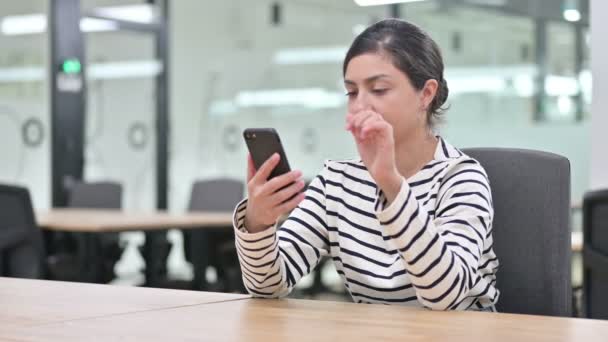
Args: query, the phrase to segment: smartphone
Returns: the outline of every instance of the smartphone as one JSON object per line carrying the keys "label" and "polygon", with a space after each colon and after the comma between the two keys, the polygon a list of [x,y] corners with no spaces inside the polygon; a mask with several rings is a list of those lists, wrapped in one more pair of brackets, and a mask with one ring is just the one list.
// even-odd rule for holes
{"label": "smartphone", "polygon": [[254,165],[257,171],[261,167],[263,163],[271,157],[274,153],[278,153],[280,157],[280,160],[278,164],[271,173],[269,179],[290,172],[290,167],[285,153],[279,136],[276,130],[272,128],[248,128],[244,130],[243,135],[247,146],[253,160]]}

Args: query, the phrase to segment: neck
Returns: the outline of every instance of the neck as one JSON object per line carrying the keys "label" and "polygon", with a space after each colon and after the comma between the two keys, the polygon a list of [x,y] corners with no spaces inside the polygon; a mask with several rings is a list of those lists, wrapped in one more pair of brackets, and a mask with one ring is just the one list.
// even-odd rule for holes
{"label": "neck", "polygon": [[414,134],[408,135],[408,137],[396,143],[395,150],[396,157],[395,155],[397,169],[401,175],[407,179],[415,174],[425,165],[434,158],[434,154],[437,146],[438,140],[431,131],[426,129],[424,130],[418,130]]}

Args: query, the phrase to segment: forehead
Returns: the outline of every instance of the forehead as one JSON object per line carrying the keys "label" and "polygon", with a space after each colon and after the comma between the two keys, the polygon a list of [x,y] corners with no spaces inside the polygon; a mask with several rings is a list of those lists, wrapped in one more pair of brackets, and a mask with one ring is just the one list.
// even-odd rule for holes
{"label": "forehead", "polygon": [[363,82],[367,79],[380,74],[385,75],[389,78],[404,76],[402,72],[395,67],[391,59],[384,54],[372,53],[368,53],[352,58],[348,63],[345,75],[345,81],[349,81],[358,83]]}

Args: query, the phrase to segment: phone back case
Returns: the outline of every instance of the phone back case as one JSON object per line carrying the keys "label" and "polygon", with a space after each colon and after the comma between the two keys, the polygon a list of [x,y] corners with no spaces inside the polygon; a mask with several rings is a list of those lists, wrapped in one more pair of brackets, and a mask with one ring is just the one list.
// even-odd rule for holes
{"label": "phone back case", "polygon": [[269,178],[270,179],[290,171],[290,167],[279,136],[275,129],[271,128],[249,128],[244,131],[243,134],[249,151],[252,157],[256,169],[259,169],[265,161],[275,153],[279,154],[281,158],[279,163],[272,172]]}

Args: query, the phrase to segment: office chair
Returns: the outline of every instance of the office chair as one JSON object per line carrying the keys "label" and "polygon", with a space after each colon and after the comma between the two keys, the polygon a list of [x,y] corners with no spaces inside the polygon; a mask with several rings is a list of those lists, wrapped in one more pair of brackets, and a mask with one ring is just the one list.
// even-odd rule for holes
{"label": "office chair", "polygon": [[[114,267],[126,247],[120,245],[119,233],[113,232],[105,233],[70,233],[63,233],[55,234],[54,242],[56,251],[49,257],[49,273],[53,279],[76,281],[90,281],[102,283],[107,283],[115,278]],[[122,188],[120,184],[113,182],[80,182],[73,185],[69,192],[67,207],[72,208],[101,209],[122,209]],[[90,273],[95,275],[93,279],[84,279],[80,267],[84,263],[92,262],[100,269]],[[82,249],[88,248],[89,244],[96,244],[95,250],[99,251],[100,255],[90,255]],[[83,260],[91,257],[101,260]]]}
{"label": "office chair", "polygon": [[[217,230],[182,230],[184,238],[184,249],[186,260],[196,265],[195,258],[203,258],[209,261],[209,266],[213,266],[217,271],[219,283],[218,290],[231,291],[240,291],[244,290],[242,283],[239,264],[234,243],[234,235],[231,226]],[[243,198],[244,186],[242,182],[231,179],[212,179],[214,180],[198,181],[193,184],[188,211],[205,211],[232,212],[237,203]],[[205,288],[206,281],[200,277],[205,277],[205,270],[195,270],[194,288]],[[202,250],[206,245],[207,251]],[[206,253],[206,255],[199,254]]]}
{"label": "office chair", "polygon": [[42,278],[44,274],[44,252],[41,233],[36,224],[30,196],[27,189],[20,187],[0,184],[0,276],[26,278]]}
{"label": "office chair", "polygon": [[530,150],[498,148],[470,148],[462,151],[477,160],[484,167],[489,177],[492,193],[495,214],[493,224],[494,249],[500,262],[496,286],[501,292],[497,306],[499,312],[559,316],[571,316],[572,309],[571,268],[571,232],[569,223],[570,189],[570,165],[568,159],[555,154]]}
{"label": "office chair", "polygon": [[608,189],[588,193],[584,196],[583,207],[583,267],[584,271],[583,278],[583,311],[587,318],[608,319],[608,208]]}

